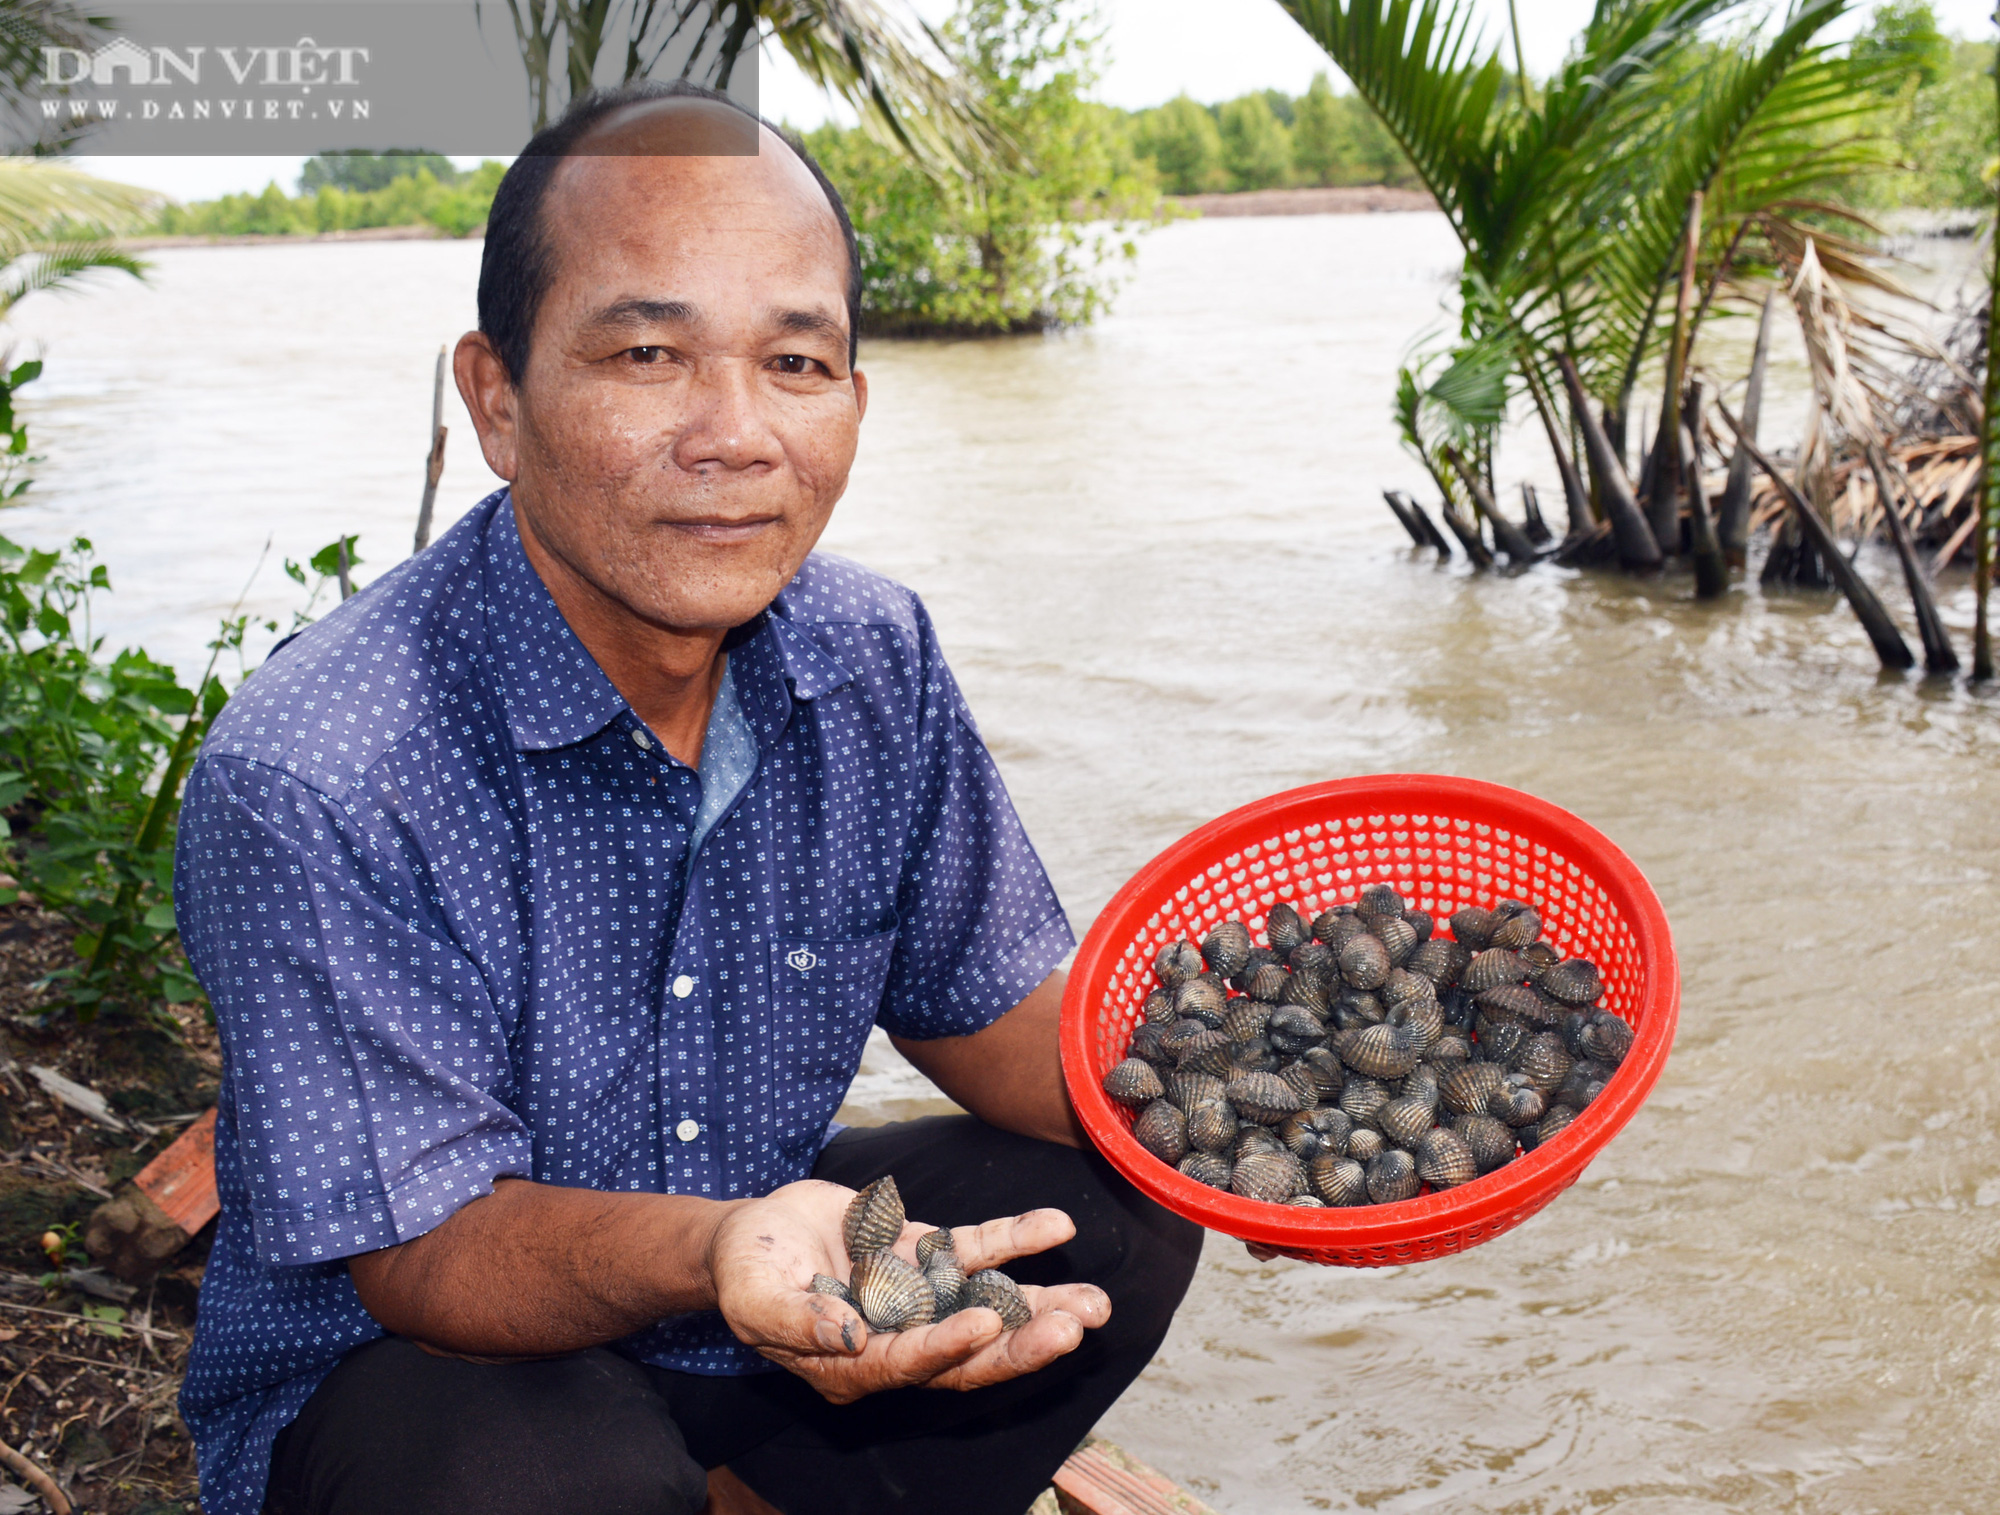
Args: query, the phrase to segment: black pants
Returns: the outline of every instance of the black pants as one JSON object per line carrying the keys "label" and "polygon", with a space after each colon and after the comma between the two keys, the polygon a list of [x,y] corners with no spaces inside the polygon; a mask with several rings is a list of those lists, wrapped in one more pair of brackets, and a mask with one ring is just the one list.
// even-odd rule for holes
{"label": "black pants", "polygon": [[1201,1231],[1135,1192],[1098,1156],[1002,1133],[969,1117],[940,1117],[844,1133],[823,1152],[813,1176],[854,1187],[893,1172],[911,1217],[954,1227],[1050,1205],[1068,1212],[1078,1232],[1065,1246],[1006,1266],[1020,1283],[1092,1282],[1109,1293],[1113,1317],[1073,1352],[1033,1375],[964,1393],[905,1388],[834,1407],[789,1372],[718,1378],[646,1367],[603,1349],[519,1364],[484,1365],[430,1355],[404,1338],[381,1339],[347,1355],[277,1442],[266,1515],[691,1515],[706,1502],[705,1470],[725,1465],[787,1515],[874,1515],[946,1509],[957,1515],[1020,1515],[1156,1351],[1197,1265]]}

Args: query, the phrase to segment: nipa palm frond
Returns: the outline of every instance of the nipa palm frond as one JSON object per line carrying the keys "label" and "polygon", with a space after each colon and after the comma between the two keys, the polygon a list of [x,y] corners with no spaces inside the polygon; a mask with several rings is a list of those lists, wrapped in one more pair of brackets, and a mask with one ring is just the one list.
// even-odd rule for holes
{"label": "nipa palm frond", "polygon": [[852,104],[871,133],[892,139],[934,174],[1011,158],[1016,151],[952,67],[948,47],[935,29],[918,19],[910,31],[871,0],[759,0],[757,11],[775,41],[814,83]]}
{"label": "nipa palm frond", "polygon": [[0,285],[0,319],[19,301],[36,292],[66,285],[94,272],[116,271],[143,278],[146,265],[102,240],[83,239],[49,244],[39,247],[16,260],[8,277]]}
{"label": "nipa palm frond", "polygon": [[1489,205],[1498,105],[1507,74],[1496,47],[1487,47],[1474,29],[1471,5],[1462,0],[1280,0],[1281,5],[1335,62],[1397,140],[1420,178],[1464,239],[1477,233]]}

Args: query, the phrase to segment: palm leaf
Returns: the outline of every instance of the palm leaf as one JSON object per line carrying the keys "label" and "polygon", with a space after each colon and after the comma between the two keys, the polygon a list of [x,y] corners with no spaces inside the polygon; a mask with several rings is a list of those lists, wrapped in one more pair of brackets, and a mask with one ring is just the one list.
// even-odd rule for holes
{"label": "palm leaf", "polygon": [[906,28],[872,0],[757,0],[756,10],[772,38],[814,83],[852,105],[872,134],[892,140],[933,172],[1009,159],[1014,150],[952,65],[949,48],[936,30],[917,17]]}
{"label": "palm leaf", "polygon": [[109,235],[145,229],[165,198],[160,193],[97,178],[67,164],[39,158],[0,157],[0,259],[16,256],[37,242],[83,226]]}
{"label": "palm leaf", "polygon": [[15,261],[4,281],[0,281],[0,318],[4,318],[14,305],[34,292],[66,286],[94,272],[117,271],[143,279],[147,265],[105,241],[84,239],[41,246]]}

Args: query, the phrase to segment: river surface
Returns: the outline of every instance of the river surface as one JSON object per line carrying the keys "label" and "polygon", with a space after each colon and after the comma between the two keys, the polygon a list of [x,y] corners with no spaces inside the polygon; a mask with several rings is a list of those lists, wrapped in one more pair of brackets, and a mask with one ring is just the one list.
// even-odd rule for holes
{"label": "river surface", "polygon": [[[1536,1219],[1469,1254],[1404,1269],[1358,1272],[1252,1259],[1217,1236],[1162,1354],[1101,1429],[1226,1512],[1895,1512],[1987,1511],[2000,1488],[2000,1144],[1995,1140],[2000,707],[1955,685],[1881,675],[1853,618],[1831,593],[1760,593],[1754,582],[1698,606],[1687,583],[1537,571],[1482,577],[1411,551],[1376,492],[1423,482],[1389,425],[1389,386],[1407,342],[1436,319],[1457,260],[1440,218],[1388,215],[1183,223],[1154,235],[1114,313],[1093,331],[1050,339],[864,347],[874,393],[854,482],[826,543],[918,587],[1080,934],[1112,891],[1159,848],[1222,810],[1295,783],[1378,770],[1458,772],[1519,786],[1588,817],[1638,860],[1666,902],[1686,979],[1680,1039],[1654,1098],[1576,1186]],[[474,243],[159,252],[151,285],[29,301],[13,325],[51,364],[28,398],[42,480],[0,531],[42,544],[78,531],[93,537],[117,584],[98,627],[187,666],[270,538],[277,559],[358,530],[364,577],[406,552],[425,454],[432,356],[472,320]],[[876,1048],[849,1112],[879,1120],[936,1099]],[[441,521],[490,488],[455,399]],[[270,562],[248,604],[282,620],[297,598]],[[1962,574],[1946,573],[1939,593],[1963,646],[1972,606]],[[1502,451],[1501,478],[1553,478],[1527,444]],[[1890,563],[1861,559],[1907,627]],[[1766,410],[1772,435],[1799,414],[1796,388]]]}

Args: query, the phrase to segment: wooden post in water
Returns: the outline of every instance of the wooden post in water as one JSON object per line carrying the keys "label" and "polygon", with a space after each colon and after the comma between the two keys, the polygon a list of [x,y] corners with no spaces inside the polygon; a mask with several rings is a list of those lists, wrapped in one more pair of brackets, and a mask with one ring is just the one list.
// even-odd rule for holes
{"label": "wooden post in water", "polygon": [[1714,528],[1701,478],[1698,446],[1692,430],[1684,424],[1679,427],[1678,446],[1680,470],[1686,482],[1691,524],[1691,541],[1698,599],[1718,598],[1726,592],[1728,582],[1726,566]]}
{"label": "wooden post in water", "polygon": [[1536,557],[1534,546],[1517,526],[1500,513],[1479,473],[1463,457],[1455,447],[1445,444],[1440,450],[1471,494],[1480,512],[1491,522],[1495,546],[1507,554],[1510,560],[1519,563],[1532,563]]}
{"label": "wooden post in water", "polygon": [[1556,357],[1573,413],[1583,431],[1587,458],[1605,513],[1611,523],[1620,563],[1629,569],[1655,568],[1663,562],[1661,548],[1638,505],[1622,467],[1599,420],[1590,409],[1573,361],[1566,352]]}
{"label": "wooden post in water", "polygon": [[1440,512],[1450,530],[1458,538],[1468,557],[1476,567],[1484,568],[1493,566],[1493,558],[1481,538],[1477,524],[1466,520],[1446,497],[1440,507]]}
{"label": "wooden post in water", "polygon": [[[1972,677],[1976,682],[1994,677],[1994,663],[1988,618],[1988,600],[1992,580],[1995,531],[2000,529],[2000,206],[1996,206],[1996,223],[1992,234],[1993,260],[1990,272],[1986,366],[1981,423],[1980,476],[1975,504],[1980,513],[1976,544],[1974,657]],[[2000,104],[2000,48],[1995,51],[1996,104]]]}
{"label": "wooden post in water", "polygon": [[442,423],[442,402],[447,361],[446,349],[442,344],[435,363],[431,448],[427,459],[425,481],[414,541],[414,552],[422,552],[429,543],[436,494],[443,469],[447,428]]}
{"label": "wooden post in water", "polygon": [[[1718,536],[1729,564],[1742,568],[1747,560],[1748,529],[1752,476],[1755,467],[1740,442],[1732,458],[1727,480],[1718,508]],[[1773,308],[1777,291],[1771,290],[1764,301],[1742,408],[1742,423],[1752,442],[1756,439],[1769,354]]]}
{"label": "wooden post in water", "polygon": [[1810,541],[1870,637],[1883,667],[1900,670],[1914,667],[1915,658],[1879,600],[1849,562],[1818,513],[1769,458],[1750,441],[1741,422],[1718,402],[1717,409],[1755,463],[1778,488],[1805,537]]}
{"label": "wooden post in water", "polygon": [[1453,555],[1449,543],[1429,517],[1419,502],[1402,491],[1391,491],[1395,498],[1393,504],[1400,504],[1401,510],[1423,534],[1422,545],[1432,546],[1444,557],[1448,559]]}
{"label": "wooden post in water", "polygon": [[1543,423],[1563,483],[1568,519],[1567,537],[1581,537],[1589,534],[1597,523],[1592,516],[1589,494],[1578,471],[1571,451],[1562,438],[1552,403],[1532,362],[1524,361],[1522,367],[1536,409]]}
{"label": "wooden post in water", "polygon": [[1539,548],[1554,539],[1553,535],[1540,512],[1538,494],[1533,483],[1523,482],[1521,486],[1524,512],[1524,531],[1529,540]]}
{"label": "wooden post in water", "polygon": [[1924,649],[1926,671],[1933,674],[1953,672],[1960,666],[1920,562],[1891,477],[1887,461],[1877,440],[1864,439],[1864,452],[1873,475],[1888,527],[1902,566]]}
{"label": "wooden post in water", "polygon": [[1406,532],[1419,547],[1426,547],[1431,545],[1422,530],[1408,512],[1397,491],[1383,490],[1383,498]]}
{"label": "wooden post in water", "polygon": [[1663,554],[1678,551],[1680,501],[1684,482],[1678,441],[1691,317],[1695,298],[1695,275],[1701,231],[1703,196],[1699,189],[1691,195],[1686,219],[1680,283],[1666,365],[1663,407],[1649,471],[1646,505],[1649,525]]}

